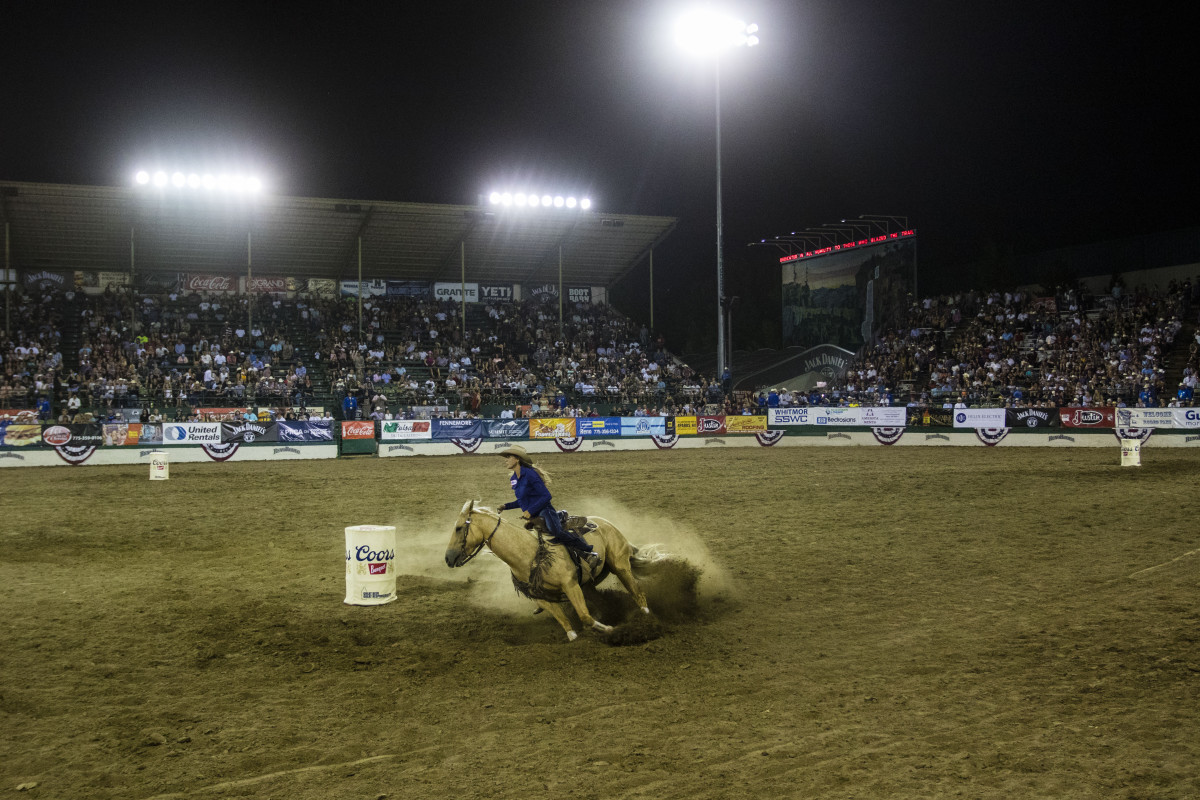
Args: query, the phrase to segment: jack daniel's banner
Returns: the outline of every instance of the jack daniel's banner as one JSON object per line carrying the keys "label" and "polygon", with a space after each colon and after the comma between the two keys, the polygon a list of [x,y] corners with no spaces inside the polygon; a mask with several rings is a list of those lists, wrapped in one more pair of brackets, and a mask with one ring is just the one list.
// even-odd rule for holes
{"label": "jack daniel's banner", "polygon": [[238,421],[221,423],[221,442],[249,444],[256,442],[273,442],[278,441],[278,423],[270,422]]}
{"label": "jack daniel's banner", "polygon": [[1033,428],[1060,427],[1059,408],[1007,408],[1006,413],[1006,427],[1013,428]]}

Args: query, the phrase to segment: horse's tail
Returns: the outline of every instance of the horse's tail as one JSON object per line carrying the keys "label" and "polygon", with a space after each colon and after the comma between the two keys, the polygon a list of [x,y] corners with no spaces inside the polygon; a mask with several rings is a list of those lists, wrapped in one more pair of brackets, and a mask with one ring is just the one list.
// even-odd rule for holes
{"label": "horse's tail", "polygon": [[650,544],[639,547],[631,543],[630,546],[632,551],[630,559],[632,569],[635,575],[650,575],[655,573],[667,562],[674,558],[661,544]]}

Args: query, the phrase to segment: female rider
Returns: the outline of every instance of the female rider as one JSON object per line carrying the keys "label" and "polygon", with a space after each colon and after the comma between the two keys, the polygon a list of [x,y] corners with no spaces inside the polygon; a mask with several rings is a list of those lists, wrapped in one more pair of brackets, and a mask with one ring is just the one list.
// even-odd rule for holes
{"label": "female rider", "polygon": [[510,482],[517,499],[499,506],[500,511],[520,507],[522,511],[522,518],[529,519],[540,517],[544,521],[553,541],[575,549],[593,569],[601,565],[602,559],[583,538],[564,530],[558,513],[551,503],[552,497],[546,485],[550,476],[542,469],[534,465],[524,447],[513,445],[498,453],[505,458],[505,466],[512,473]]}

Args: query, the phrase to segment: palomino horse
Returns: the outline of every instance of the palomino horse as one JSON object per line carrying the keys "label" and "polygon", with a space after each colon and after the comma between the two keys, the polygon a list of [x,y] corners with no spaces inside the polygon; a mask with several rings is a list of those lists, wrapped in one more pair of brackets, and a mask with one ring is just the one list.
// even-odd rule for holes
{"label": "palomino horse", "polygon": [[465,503],[458,518],[445,555],[446,564],[451,568],[463,566],[486,546],[510,567],[517,590],[534,600],[554,617],[566,632],[569,642],[578,637],[561,604],[568,599],[583,624],[605,633],[613,629],[591,617],[579,582],[597,584],[611,571],[616,574],[643,612],[649,613],[645,596],[633,574],[633,565],[637,563],[637,551],[611,522],[599,517],[588,517],[596,527],[584,537],[603,558],[603,564],[593,570],[583,561],[578,569],[563,546],[542,539],[522,526],[501,517],[500,513],[469,501]]}

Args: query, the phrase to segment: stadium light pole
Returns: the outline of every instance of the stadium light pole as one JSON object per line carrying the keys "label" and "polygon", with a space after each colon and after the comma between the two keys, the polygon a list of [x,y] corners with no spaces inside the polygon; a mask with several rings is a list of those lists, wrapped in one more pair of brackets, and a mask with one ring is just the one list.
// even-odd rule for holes
{"label": "stadium light pole", "polygon": [[721,381],[726,368],[725,326],[726,322],[723,265],[723,221],[721,167],[720,57],[723,52],[741,46],[756,46],[759,42],[757,25],[743,22],[710,9],[698,9],[680,18],[675,27],[675,40],[683,50],[712,59],[714,74],[716,137],[716,222],[717,252],[716,256],[717,276],[717,380]]}

